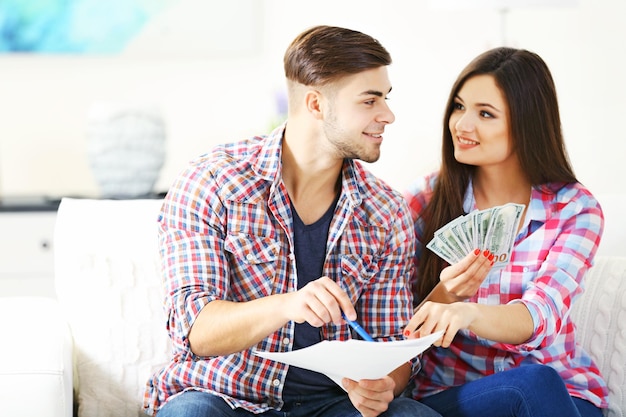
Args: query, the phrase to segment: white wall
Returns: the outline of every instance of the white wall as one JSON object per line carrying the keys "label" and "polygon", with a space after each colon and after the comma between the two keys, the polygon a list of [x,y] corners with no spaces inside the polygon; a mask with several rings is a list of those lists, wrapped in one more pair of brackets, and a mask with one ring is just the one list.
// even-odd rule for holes
{"label": "white wall", "polygon": [[[209,149],[210,145],[266,131],[274,112],[273,92],[282,87],[282,54],[293,37],[308,26],[319,24],[336,24],[367,32],[381,41],[395,58],[390,71],[393,88],[390,104],[396,115],[396,123],[387,129],[381,159],[370,168],[401,190],[414,178],[438,166],[441,117],[450,86],[461,68],[479,52],[502,43],[501,16],[495,9],[451,12],[430,9],[427,0],[320,0],[313,2],[286,0],[255,0],[259,5],[249,51],[237,44],[243,56],[222,53],[210,54],[168,53],[162,56],[127,53],[120,56],[80,56],[0,55],[0,196],[43,194],[51,196],[76,195],[98,196],[98,189],[87,162],[85,136],[88,107],[97,100],[152,102],[164,108],[168,132],[168,156],[156,189],[165,191],[174,176],[190,158]],[[560,98],[563,126],[572,161],[580,180],[597,193],[615,192],[618,179],[626,177],[626,144],[622,136],[626,102],[626,80],[623,74],[626,51],[623,41],[626,37],[626,3],[622,0],[581,0],[576,8],[511,9],[506,15],[506,43],[538,52],[552,69]],[[203,0],[217,8],[214,0]],[[227,42],[230,35],[224,34],[222,41]]]}

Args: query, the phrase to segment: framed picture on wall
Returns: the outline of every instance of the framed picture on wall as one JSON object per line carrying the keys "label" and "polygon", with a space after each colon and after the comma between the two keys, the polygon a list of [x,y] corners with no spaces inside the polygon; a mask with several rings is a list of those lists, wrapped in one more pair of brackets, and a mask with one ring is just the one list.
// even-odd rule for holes
{"label": "framed picture on wall", "polygon": [[86,54],[113,54],[122,53],[135,56],[222,56],[232,54],[253,53],[260,48],[261,23],[263,19],[262,2],[257,0],[82,0],[1,0],[0,5],[0,53]]}

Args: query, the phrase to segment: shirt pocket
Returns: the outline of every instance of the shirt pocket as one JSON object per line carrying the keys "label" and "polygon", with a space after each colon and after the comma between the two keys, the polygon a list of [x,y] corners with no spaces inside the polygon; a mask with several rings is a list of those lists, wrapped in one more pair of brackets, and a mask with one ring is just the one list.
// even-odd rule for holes
{"label": "shirt pocket", "polygon": [[[506,304],[513,300],[520,299],[524,293],[537,277],[542,264],[541,262],[530,262],[521,264],[517,263],[509,266],[500,273],[499,296],[499,304]],[[490,291],[492,295],[495,292]]]}
{"label": "shirt pocket", "polygon": [[229,258],[229,266],[230,288],[232,292],[229,298],[239,301],[245,301],[273,294],[276,279],[277,263],[280,251],[280,243],[274,239],[266,237],[241,234],[227,235],[225,241],[225,249]]}
{"label": "shirt pocket", "polygon": [[344,255],[341,259],[341,273],[342,275],[339,279],[340,284],[350,297],[352,302],[356,303],[364,287],[368,284],[378,271],[378,264],[374,260],[373,256],[369,255],[360,256]]}

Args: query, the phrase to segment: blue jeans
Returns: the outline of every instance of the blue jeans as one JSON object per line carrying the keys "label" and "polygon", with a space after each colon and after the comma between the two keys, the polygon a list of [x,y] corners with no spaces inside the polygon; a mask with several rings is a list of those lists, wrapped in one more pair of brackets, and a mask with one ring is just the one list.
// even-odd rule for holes
{"label": "blue jeans", "polygon": [[[170,399],[157,413],[158,417],[247,417],[258,415],[240,408],[233,409],[221,398],[211,394],[199,391],[187,391]],[[354,407],[346,394],[338,391],[330,393],[308,395],[301,400],[286,404],[287,411],[270,410],[257,416],[272,417],[361,417],[361,415]],[[398,397],[391,402],[387,411],[379,417],[441,417],[440,415],[426,406],[412,399],[404,397]]]}
{"label": "blue jeans", "polygon": [[553,368],[543,365],[526,365],[498,373],[470,382],[424,398],[420,401],[437,411],[445,417],[602,417],[602,411],[590,402],[570,396],[562,379]]}

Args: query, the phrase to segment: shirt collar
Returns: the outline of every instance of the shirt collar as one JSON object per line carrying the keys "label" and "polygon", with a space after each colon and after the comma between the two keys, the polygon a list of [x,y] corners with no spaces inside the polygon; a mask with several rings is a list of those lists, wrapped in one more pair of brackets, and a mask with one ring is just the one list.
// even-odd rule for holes
{"label": "shirt collar", "polygon": [[[256,174],[264,179],[275,183],[281,179],[280,175],[282,168],[282,144],[286,125],[286,121],[265,137],[261,146],[261,151],[251,159],[252,168]],[[350,200],[354,206],[360,205],[364,191],[362,181],[365,181],[363,170],[354,160],[349,159],[345,159],[341,173],[342,177],[342,191]]]}
{"label": "shirt collar", "polygon": [[286,123],[284,123],[276,128],[262,140],[260,152],[254,155],[250,161],[252,169],[257,175],[267,180],[274,182],[279,176],[282,166],[281,158],[282,154],[282,142],[286,125]]}
{"label": "shirt collar", "polygon": [[[551,203],[553,193],[548,190],[547,187],[532,187],[530,200],[526,215],[526,221],[536,220],[535,221],[545,222],[550,217],[551,211]],[[469,213],[472,211],[477,210],[473,189],[473,183],[471,178],[470,180],[464,196],[463,208],[465,213]]]}

